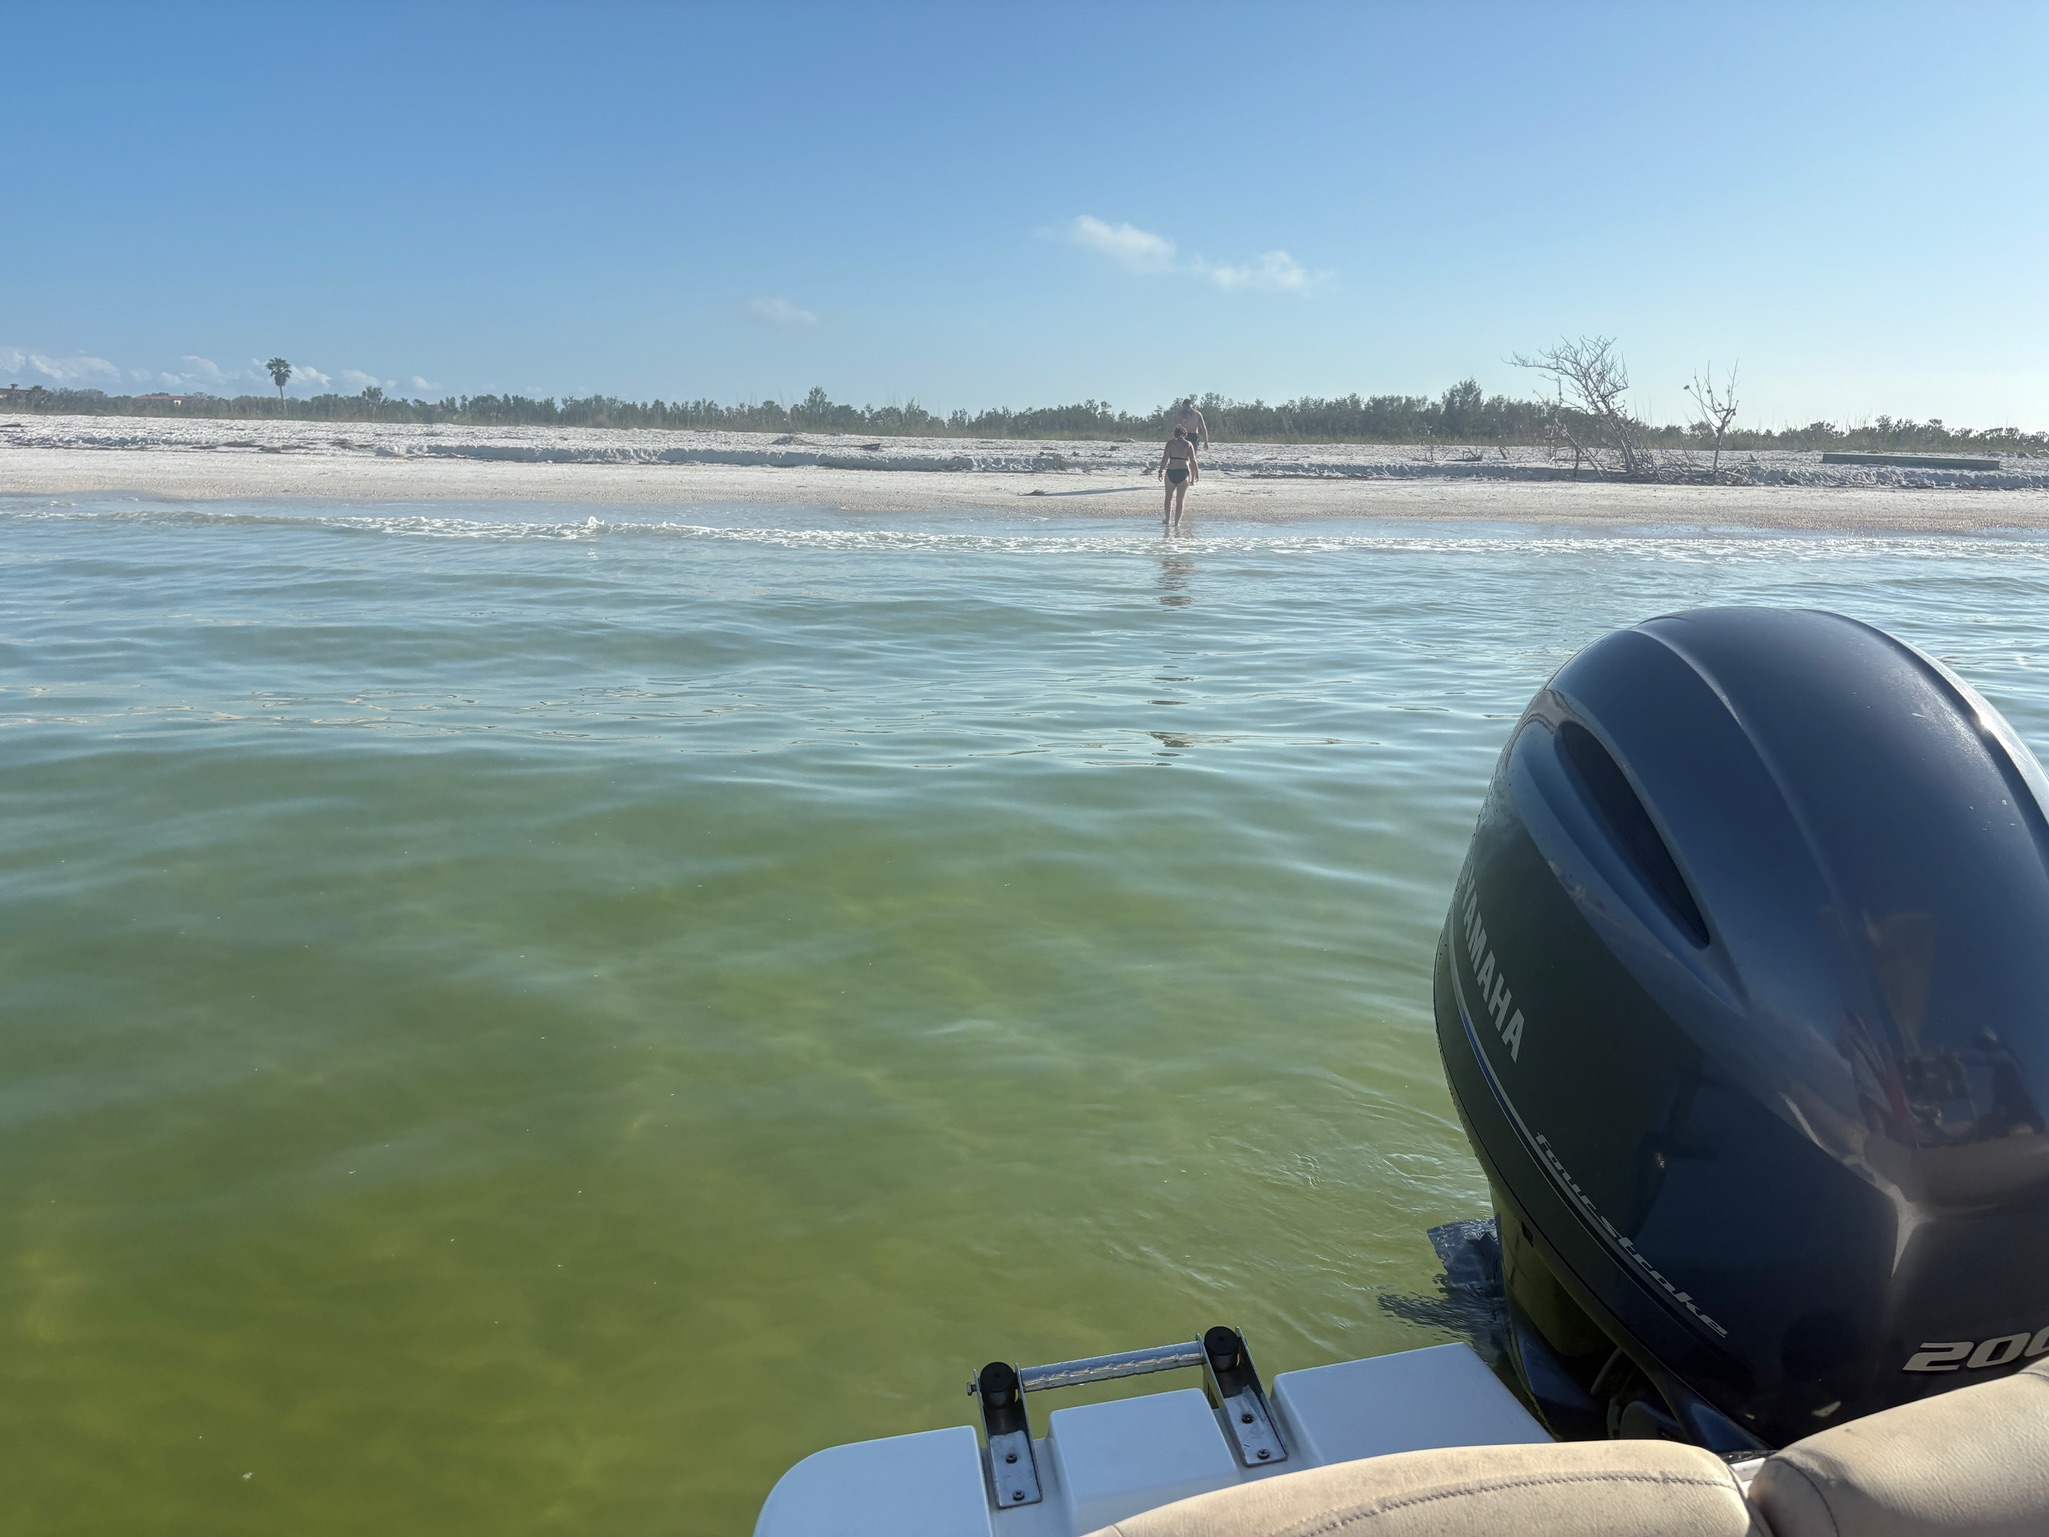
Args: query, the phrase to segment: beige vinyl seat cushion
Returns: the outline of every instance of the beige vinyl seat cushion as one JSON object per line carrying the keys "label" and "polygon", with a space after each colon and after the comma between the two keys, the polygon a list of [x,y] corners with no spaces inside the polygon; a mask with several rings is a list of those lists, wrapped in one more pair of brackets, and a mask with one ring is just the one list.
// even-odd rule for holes
{"label": "beige vinyl seat cushion", "polygon": [[2004,1379],[1954,1390],[1844,1424],[1807,1438],[1766,1460],[1751,1486],[1750,1498],[1780,1537],[2049,1537],[2049,1360]]}
{"label": "beige vinyl seat cushion", "polygon": [[1818,1433],[1766,1459],[1749,1487],[1749,1499],[1720,1458],[1699,1449],[1655,1440],[1435,1449],[1373,1458],[1280,1476],[1182,1501],[1120,1521],[1096,1537],[1599,1537],[2049,1537],[2049,1359],[2013,1376],[1944,1393]]}
{"label": "beige vinyl seat cushion", "polygon": [[1719,1457],[1697,1448],[1654,1440],[1431,1449],[1383,1456],[1278,1476],[1195,1497],[1124,1519],[1095,1535],[1125,1537],[1764,1537],[1735,1477]]}

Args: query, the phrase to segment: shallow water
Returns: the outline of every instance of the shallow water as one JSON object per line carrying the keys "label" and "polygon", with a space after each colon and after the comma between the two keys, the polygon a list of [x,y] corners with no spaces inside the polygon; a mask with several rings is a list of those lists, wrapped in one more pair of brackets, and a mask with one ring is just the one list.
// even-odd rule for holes
{"label": "shallow water", "polygon": [[2041,749],[2049,743],[2049,542],[1212,526],[1173,543],[1080,520],[864,519],[829,511],[192,506],[0,500],[0,1445],[0,1530],[29,1533],[744,1533],[775,1474],[823,1443],[965,1421],[961,1382],[984,1359],[1046,1360],[1244,1326],[1267,1372],[1431,1341],[1377,1302],[1431,1285],[1426,1226],[1484,1210],[1484,1192],[1444,1093],[1429,1028],[1429,959],[1478,797],[1511,721],[1551,668],[1608,627],[1701,602],[1831,606],[1893,629],[1963,672]]}

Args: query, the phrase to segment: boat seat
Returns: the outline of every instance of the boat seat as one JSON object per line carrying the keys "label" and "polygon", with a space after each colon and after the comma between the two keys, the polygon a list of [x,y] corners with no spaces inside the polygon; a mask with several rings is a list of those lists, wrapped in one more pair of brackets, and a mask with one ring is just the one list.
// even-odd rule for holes
{"label": "boat seat", "polygon": [[1455,1537],[1766,1537],[1729,1466],[1706,1450],[1667,1442],[1643,1440],[1445,1448],[1393,1454],[1277,1476],[1179,1501],[1117,1522],[1094,1537]]}
{"label": "boat seat", "polygon": [[2049,1360],[2002,1379],[1953,1390],[1816,1433],[1766,1460],[1751,1486],[1750,1497],[1778,1537],[2040,1537],[2049,1533]]}
{"label": "boat seat", "polygon": [[1820,1432],[1764,1460],[1746,1493],[1723,1461],[1700,1448],[1649,1440],[1446,1448],[1369,1458],[1270,1478],[1184,1500],[1122,1520],[1094,1537],[1752,1537],[2049,1537],[2049,1359],[2007,1378],[1957,1389]]}

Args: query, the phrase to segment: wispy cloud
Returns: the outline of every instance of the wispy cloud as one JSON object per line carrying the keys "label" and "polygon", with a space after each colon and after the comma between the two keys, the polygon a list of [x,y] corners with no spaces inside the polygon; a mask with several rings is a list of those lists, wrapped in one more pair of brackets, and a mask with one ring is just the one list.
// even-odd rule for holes
{"label": "wispy cloud", "polygon": [[410,387],[420,392],[430,392],[438,390],[440,386],[427,380],[419,374],[414,374],[409,381]]}
{"label": "wispy cloud", "polygon": [[796,327],[817,325],[820,318],[815,312],[799,307],[784,297],[766,297],[753,300],[747,307],[749,313],[761,321],[782,327]]}
{"label": "wispy cloud", "polygon": [[1176,269],[1176,247],[1173,241],[1125,222],[1113,225],[1089,215],[1079,215],[1066,227],[1065,237],[1070,244],[1099,255],[1128,271],[1142,274],[1172,272]]}
{"label": "wispy cloud", "polygon": [[28,361],[32,368],[55,381],[66,384],[98,380],[119,381],[120,371],[116,365],[105,359],[81,354],[64,357],[59,357],[31,354]]}
{"label": "wispy cloud", "polygon": [[[226,369],[214,360],[197,354],[182,354],[178,369],[135,367],[123,369],[108,360],[84,354],[62,355],[41,353],[22,348],[0,347],[0,383],[38,376],[58,386],[137,384],[175,390],[207,389],[227,393],[257,384],[270,388],[269,374],[262,360],[251,358],[245,370]],[[291,383],[294,387],[325,389],[335,381],[328,373],[311,364],[294,362]],[[390,390],[396,382],[354,369],[342,370],[342,378],[354,389],[373,383]],[[412,382],[416,389],[429,390],[437,387],[416,375]]]}
{"label": "wispy cloud", "polygon": [[1237,265],[1198,263],[1196,270],[1218,287],[1227,290],[1244,288],[1270,291],[1303,293],[1329,277],[1329,273],[1311,273],[1283,249],[1262,253],[1250,265]]}
{"label": "wispy cloud", "polygon": [[122,371],[110,361],[89,355],[53,356],[16,348],[0,348],[0,370],[12,375],[39,374],[57,385],[68,386],[95,381],[119,383]]}
{"label": "wispy cloud", "polygon": [[184,390],[199,386],[211,389],[223,389],[249,376],[225,370],[212,360],[199,355],[182,355],[180,362],[189,366],[180,370],[132,368],[126,372],[133,381],[153,383],[172,390]]}
{"label": "wispy cloud", "polygon": [[1199,255],[1183,259],[1174,240],[1123,221],[1115,224],[1084,214],[1057,229],[1040,231],[1101,257],[1128,272],[1141,275],[1168,274],[1197,277],[1225,291],[1250,290],[1307,294],[1332,278],[1329,271],[1310,271],[1285,250],[1267,251],[1245,264],[1214,263]]}

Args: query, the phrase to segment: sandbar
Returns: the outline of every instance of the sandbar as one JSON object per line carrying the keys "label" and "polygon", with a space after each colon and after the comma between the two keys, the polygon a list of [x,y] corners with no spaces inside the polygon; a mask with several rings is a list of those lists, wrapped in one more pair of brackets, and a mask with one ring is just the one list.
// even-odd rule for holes
{"label": "sandbar", "polygon": [[[1159,450],[1149,443],[873,439],[569,428],[474,428],[385,424],[19,416],[0,417],[0,496],[134,495],[179,501],[536,502],[685,507],[742,504],[803,505],[867,514],[979,511],[1157,524],[1161,487],[1146,476]],[[1326,519],[1917,534],[2049,530],[2049,461],[2013,459],[1996,476],[1821,466],[1815,454],[1749,455],[1746,484],[1631,484],[1570,477],[1570,468],[1538,449],[1233,444],[1212,448],[1187,502],[1191,517],[1263,522]]]}

